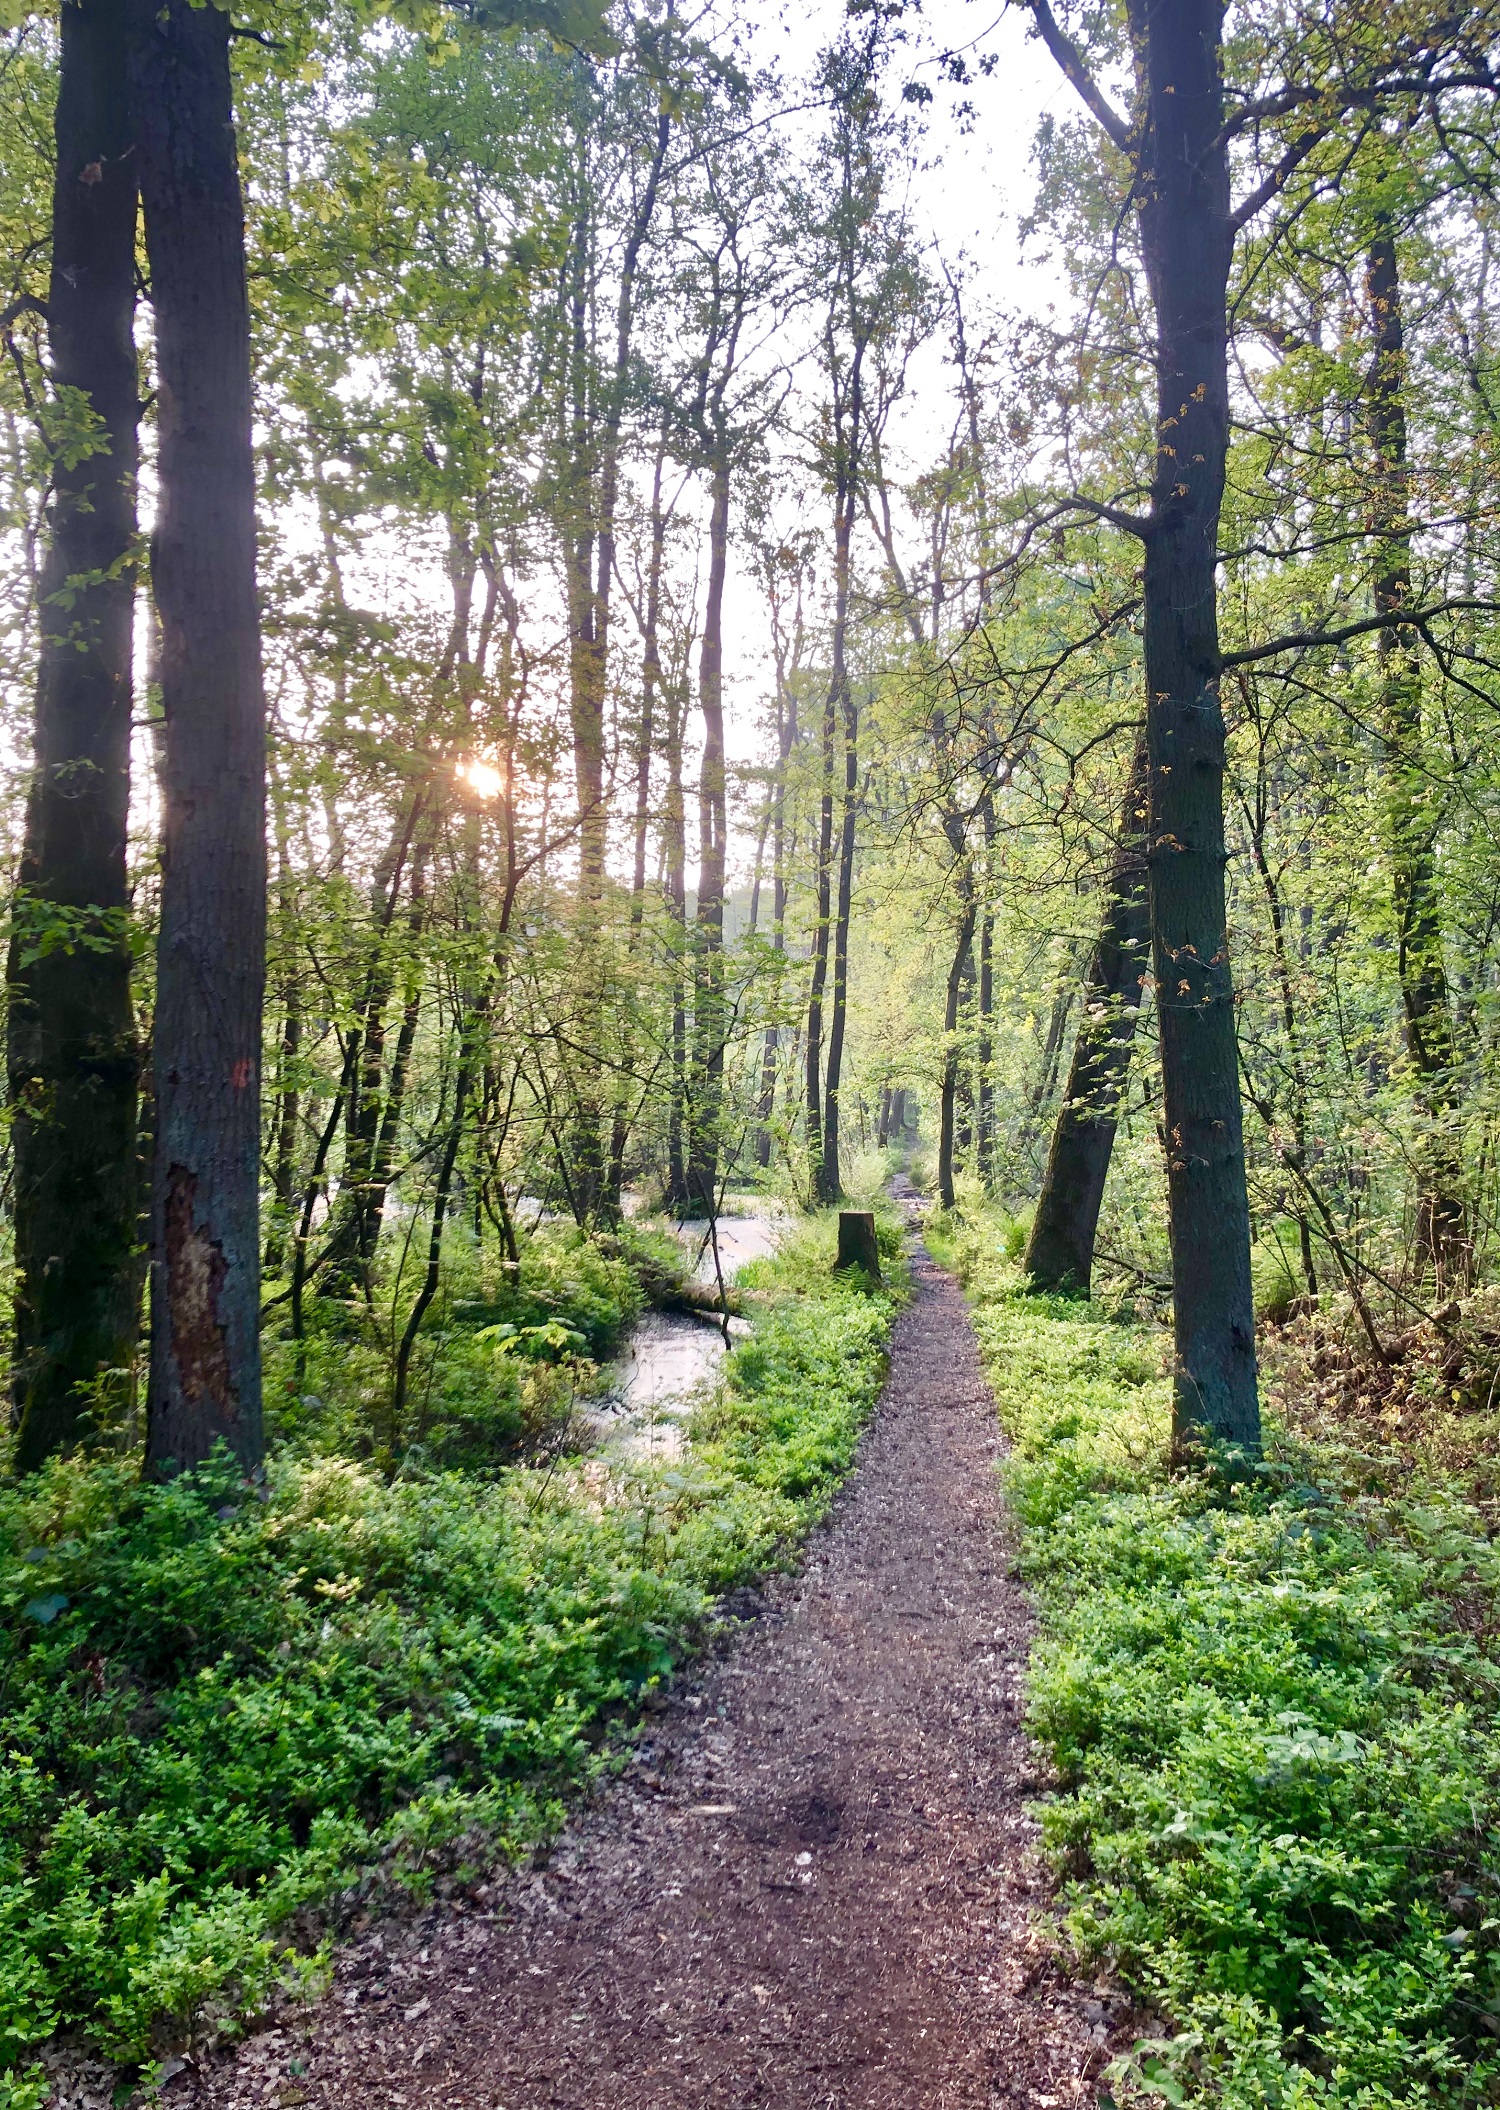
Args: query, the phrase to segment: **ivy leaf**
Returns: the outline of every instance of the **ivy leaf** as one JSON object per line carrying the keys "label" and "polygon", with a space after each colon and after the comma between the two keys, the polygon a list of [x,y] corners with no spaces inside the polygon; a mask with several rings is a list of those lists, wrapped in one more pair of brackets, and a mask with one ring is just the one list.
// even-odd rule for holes
{"label": "ivy leaf", "polygon": [[31,1600],[23,1608],[23,1616],[34,1620],[39,1624],[45,1626],[52,1624],[61,1612],[67,1608],[69,1600],[65,1594],[54,1592]]}

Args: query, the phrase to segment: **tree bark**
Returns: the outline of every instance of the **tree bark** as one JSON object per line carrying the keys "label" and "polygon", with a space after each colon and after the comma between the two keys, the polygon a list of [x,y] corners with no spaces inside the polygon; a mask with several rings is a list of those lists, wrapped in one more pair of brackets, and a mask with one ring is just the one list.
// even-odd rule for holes
{"label": "tree bark", "polygon": [[814,1202],[824,1199],[823,1159],[824,1155],[822,1092],[824,999],[827,985],[832,907],[833,792],[837,709],[836,693],[831,682],[824,698],[821,757],[822,777],[814,878],[816,917],[812,938],[805,1057],[805,1114],[811,1190]]}
{"label": "tree bark", "polygon": [[408,953],[401,1020],[382,1109],[364,1208],[365,1279],[368,1290],[383,1228],[385,1209],[395,1166],[396,1150],[409,1082],[422,1002],[422,946],[428,914],[425,844],[414,861],[408,922]]}
{"label": "tree bark", "polygon": [[129,76],[156,326],[159,499],[151,569],[160,619],[164,752],[163,868],[154,1043],[157,1114],[152,1219],[152,1354],[146,1454],[155,1469],[194,1467],[222,1440],[246,1468],[258,1463],[263,1448],[259,1329],[259,1100],[266,919],[265,732],[255,560],[255,498],[243,212],[233,119],[228,16],[181,0],[132,0]]}
{"label": "tree bark", "polygon": [[[785,956],[787,891],[786,798],[788,764],[797,736],[797,696],[786,680],[784,657],[777,642],[777,731],[778,749],[771,818],[772,858],[772,950],[779,963]],[[774,1141],[771,1125],[775,1104],[780,1035],[775,1019],[766,1027],[763,1041],[756,1153],[758,1166],[768,1170],[772,1162]]]}
{"label": "tree bark", "polygon": [[687,1159],[687,1009],[686,838],[682,756],[686,697],[674,684],[667,696],[666,760],[668,777],[664,818],[665,889],[672,955],[672,1012],[670,1036],[670,1089],[668,1115],[668,1208],[684,1214],[688,1206]]}
{"label": "tree bark", "polygon": [[591,299],[589,252],[595,236],[591,203],[582,201],[576,220],[570,285],[572,512],[565,534],[571,633],[571,699],[576,783],[580,823],[580,875],[585,901],[596,897],[603,884],[607,822],[604,798],[605,715],[621,447],[641,254],[654,216],[673,120],[668,108],[658,114],[652,156],[621,258],[616,307],[613,361],[599,407],[597,496],[594,479],[593,392],[590,380]]}
{"label": "tree bark", "polygon": [[1216,592],[1217,543],[1228,445],[1227,286],[1233,247],[1218,0],[1129,0],[1144,105],[1139,186],[1141,231],[1157,331],[1157,448],[1144,553],[1144,647],[1149,771],[1149,891],[1162,1063],[1176,1346],[1174,1436],[1180,1447],[1207,1436],[1254,1451],[1260,1442],[1245,1162],[1225,896],[1224,746]]}
{"label": "tree bark", "polygon": [[977,1086],[976,1126],[978,1170],[986,1192],[993,1192],[995,1180],[995,1120],[993,1074],[993,1023],[994,1001],[993,962],[995,918],[993,905],[995,818],[993,797],[986,793],[982,810],[985,850],[984,873],[984,900],[980,923],[978,1008],[979,1024],[976,1054]]}
{"label": "tree bark", "polygon": [[300,986],[294,969],[289,970],[281,990],[283,1024],[279,1056],[275,1147],[272,1182],[275,1208],[272,1225],[265,1241],[264,1272],[271,1277],[279,1273],[284,1260],[294,1204],[296,1146],[300,1095],[297,1080],[300,1057],[302,1020]]}
{"label": "tree bark", "polygon": [[857,1267],[876,1285],[882,1281],[874,1212],[845,1210],[839,1213],[836,1272]]}
{"label": "tree bark", "polygon": [[[630,901],[628,953],[633,960],[638,952],[644,924],[647,854],[650,826],[650,791],[655,732],[655,711],[661,673],[659,646],[660,610],[667,519],[662,497],[666,450],[665,428],[656,444],[650,513],[650,540],[644,601],[641,613],[642,653],[640,713],[637,726],[633,864]],[[623,1040],[615,1086],[605,1198],[606,1214],[613,1220],[621,1216],[626,1153],[630,1135],[630,1107],[635,1071],[635,1038],[628,1013],[622,1020]]]}
{"label": "tree bark", "polygon": [[453,1114],[441,1157],[430,1218],[426,1267],[398,1346],[394,1375],[390,1437],[384,1464],[392,1468],[403,1441],[410,1384],[411,1358],[424,1320],[440,1285],[443,1242],[473,1071],[472,1056],[464,1026],[460,1025],[462,1040],[455,1086]]}
{"label": "tree bark", "polygon": [[[1436,866],[1436,821],[1422,759],[1422,683],[1413,633],[1393,625],[1379,632],[1382,731],[1387,777],[1387,810],[1406,1050],[1417,1082],[1418,1108],[1425,1130],[1418,1159],[1417,1243],[1422,1263],[1443,1287],[1467,1275],[1468,1255],[1462,1172],[1454,1126],[1458,1109],[1453,1070],[1455,1049],[1442,938],[1441,899]],[[1369,246],[1366,282],[1374,347],[1368,385],[1368,420],[1375,461],[1375,613],[1391,617],[1411,606],[1410,476],[1407,456],[1406,363],[1399,265],[1394,232],[1387,222]]]}
{"label": "tree bark", "polygon": [[940,1205],[951,1210],[956,1204],[955,1163],[956,1105],[959,1070],[958,1022],[963,985],[970,958],[976,920],[972,874],[966,855],[961,854],[954,869],[959,892],[960,914],[945,995],[943,1068],[941,1077],[938,1176]]}
{"label": "tree bark", "polygon": [[727,798],[722,679],[722,617],[727,568],[730,495],[730,463],[727,433],[718,433],[711,483],[710,564],[700,656],[699,696],[704,736],[699,785],[699,873],[694,936],[694,1039],[688,1177],[691,1205],[711,1216],[715,1213],[726,1032],[723,938],[727,821]]}
{"label": "tree bark", "polygon": [[[8,1086],[14,1117],[16,1298],[13,1397],[18,1419],[15,1468],[25,1473],[78,1439],[90,1389],[106,1372],[133,1367],[139,1308],[137,1100],[140,1061],[131,1000],[126,849],[128,819],[135,565],[138,375],[133,337],[137,180],[122,82],[126,33],[125,0],[81,0],[62,9],[48,329],[53,377],[93,418],[92,444],[58,451],[47,553],[40,583],[40,648],[31,781],[10,948]],[[79,411],[65,401],[57,413],[73,427]]]}
{"label": "tree bark", "polygon": [[[421,785],[403,803],[397,825],[375,869],[370,888],[371,935],[356,1004],[345,1118],[345,1145],[336,1205],[328,1231],[322,1262],[325,1294],[348,1295],[369,1284],[368,1200],[379,1127],[387,1025],[385,1012],[394,987],[393,930],[409,860],[420,861],[436,824],[426,821],[428,789]],[[419,824],[424,825],[424,841],[413,850],[413,835]]]}
{"label": "tree bark", "polygon": [[1023,1262],[1032,1288],[1089,1295],[1098,1219],[1116,1132],[1118,1106],[1128,1077],[1143,985],[1150,955],[1150,919],[1145,854],[1145,830],[1148,781],[1145,743],[1137,742],[1125,798],[1101,930],[1087,969],[1081,1022],[1074,1043],[1065,1096],[1053,1130],[1047,1165]]}
{"label": "tree bark", "polygon": [[845,779],[838,863],[838,876],[834,931],[832,988],[824,1111],[823,1199],[831,1204],[842,1198],[841,1157],[841,1078],[847,1014],[849,947],[857,819],[857,712],[846,670],[842,671],[841,698],[845,753]]}

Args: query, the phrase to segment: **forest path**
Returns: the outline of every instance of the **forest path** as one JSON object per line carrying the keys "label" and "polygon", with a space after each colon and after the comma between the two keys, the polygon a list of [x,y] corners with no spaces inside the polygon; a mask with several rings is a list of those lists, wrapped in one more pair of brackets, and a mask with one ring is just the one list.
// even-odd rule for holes
{"label": "forest path", "polygon": [[503,1917],[440,1911],[342,1952],[332,1998],[304,2022],[264,2032],[201,2082],[199,2100],[221,2107],[305,2103],[313,2110],[439,2105],[472,2110],[945,2110],[1081,2104],[1102,2058],[1079,1996],[1060,1989],[1027,1922],[1036,1758],[1021,1729],[1019,1689],[1031,1631],[1027,1602],[1007,1573],[996,1477],[996,1419],[961,1290],[915,1245],[915,1297],[896,1325],[889,1377],[853,1473],[798,1580],[780,1587],[763,1617],[669,1703],[624,1777],[572,1823],[542,1872],[516,1886]]}

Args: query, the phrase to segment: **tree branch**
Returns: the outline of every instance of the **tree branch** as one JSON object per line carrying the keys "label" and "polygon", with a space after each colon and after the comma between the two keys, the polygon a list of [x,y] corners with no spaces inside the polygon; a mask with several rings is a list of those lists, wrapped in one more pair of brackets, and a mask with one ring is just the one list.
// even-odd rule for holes
{"label": "tree branch", "polygon": [[1336,628],[1287,634],[1261,645],[1221,655],[1221,669],[1225,671],[1267,659],[1288,651],[1334,646],[1376,631],[1406,628],[1420,629],[1436,617],[1457,612],[1500,612],[1500,602],[1476,599],[1446,600],[1423,609],[1399,610],[1362,619]]}
{"label": "tree branch", "polygon": [[1235,235],[1268,204],[1276,197],[1299,165],[1327,134],[1323,127],[1314,127],[1307,130],[1294,141],[1271,171],[1230,216],[1230,228]]}
{"label": "tree branch", "polygon": [[22,294],[0,311],[0,330],[7,330],[22,316],[28,314],[35,315],[45,322],[50,318],[46,302],[31,294]]}
{"label": "tree branch", "polygon": [[1113,107],[1095,82],[1078,47],[1056,21],[1047,0],[1024,0],[1033,16],[1040,36],[1059,67],[1096,120],[1120,151],[1127,154],[1132,152],[1134,141],[1133,128]]}

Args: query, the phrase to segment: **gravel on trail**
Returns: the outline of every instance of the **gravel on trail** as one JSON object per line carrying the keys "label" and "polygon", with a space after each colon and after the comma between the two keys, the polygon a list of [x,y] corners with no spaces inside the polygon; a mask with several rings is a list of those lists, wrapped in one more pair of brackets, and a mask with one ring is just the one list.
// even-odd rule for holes
{"label": "gravel on trail", "polygon": [[436,1908],[345,1947],[327,2000],[262,2032],[165,2095],[229,2110],[304,2104],[311,2110],[740,2110],[971,2110],[1000,2105],[1070,2110],[1090,2102],[1114,2041],[1107,1989],[1063,1986],[1034,1913],[1044,1894],[1026,1804],[1045,1784],[1021,1724],[1021,1685],[1032,1628],[1026,1598],[1011,1576],[996,1478],[997,1423],[962,1294],[916,1243],[913,1299],[896,1326],[889,1377],[851,1477],[795,1580],[774,1585],[730,1645],[675,1687],[623,1775],[577,1815],[538,1873],[499,1886],[491,1909]]}

